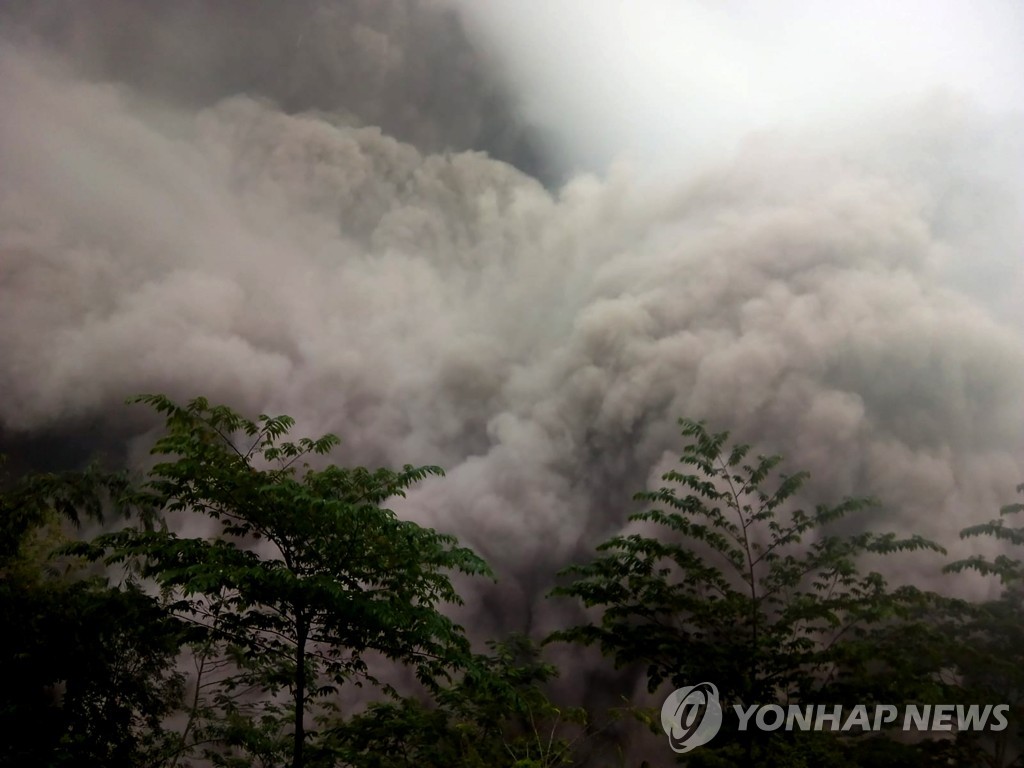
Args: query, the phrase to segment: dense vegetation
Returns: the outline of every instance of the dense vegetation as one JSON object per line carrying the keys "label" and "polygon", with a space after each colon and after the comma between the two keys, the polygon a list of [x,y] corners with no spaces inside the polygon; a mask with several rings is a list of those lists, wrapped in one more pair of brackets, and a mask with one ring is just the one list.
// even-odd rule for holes
{"label": "dense vegetation", "polygon": [[[181,406],[161,395],[138,398],[163,415],[167,428],[152,450],[161,459],[143,479],[98,471],[3,479],[0,489],[0,666],[5,683],[0,694],[0,764],[15,766],[508,766],[635,765],[642,754],[704,766],[1019,766],[1024,706],[1024,564],[1012,554],[1024,537],[1011,523],[1024,504],[1009,504],[997,520],[964,529],[962,536],[996,539],[1008,554],[949,562],[942,547],[921,537],[865,532],[845,536],[871,500],[850,499],[804,511],[792,504],[807,476],[781,473],[779,457],[756,457],[698,422],[682,421],[681,467],[664,475],[665,488],[636,496],[643,506],[626,533],[600,545],[591,562],[568,565],[550,599],[576,601],[592,622],[563,628],[548,638],[504,637],[475,650],[445,608],[461,602],[452,577],[494,578],[485,563],[451,537],[398,518],[385,504],[440,468],[311,468],[310,458],[330,453],[338,438],[288,440],[291,418],[262,416],[254,421],[200,398]],[[707,680],[718,685],[723,706],[771,703],[1009,703],[1011,727],[999,732],[930,733],[738,730],[730,719],[710,745],[678,757],[669,749],[653,701],[661,702],[674,688]],[[602,712],[554,703],[548,684],[559,671],[543,658],[549,642],[597,647],[610,664],[645,679],[653,698]],[[888,581],[864,564],[906,550],[932,557],[936,573],[972,570],[1001,581],[1002,597],[980,605]],[[89,537],[76,528],[86,521],[104,533]]]}

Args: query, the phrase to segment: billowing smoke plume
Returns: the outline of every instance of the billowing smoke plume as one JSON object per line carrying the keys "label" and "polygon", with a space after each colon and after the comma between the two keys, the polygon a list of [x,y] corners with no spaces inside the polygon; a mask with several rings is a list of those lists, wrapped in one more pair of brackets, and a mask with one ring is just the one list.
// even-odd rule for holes
{"label": "billowing smoke plume", "polygon": [[108,440],[137,462],[149,423],[124,414],[123,398],[145,390],[208,397],[246,410],[293,414],[304,433],[337,432],[344,462],[440,463],[449,477],[420,487],[403,506],[408,515],[454,533],[489,559],[502,578],[491,624],[507,629],[543,628],[553,621],[543,597],[556,570],[621,528],[633,495],[675,460],[678,415],[701,418],[813,472],[814,496],[876,495],[887,503],[877,527],[914,531],[950,542],[963,524],[990,516],[1024,478],[1024,358],[1022,181],[1023,121],[952,94],[932,94],[841,128],[759,131],[704,166],[689,165],[684,181],[670,182],[624,166],[554,184],[569,165],[542,162],[538,134],[519,124],[504,88],[516,74],[473,48],[453,10],[430,2],[144,3],[98,0],[65,5],[7,3],[0,65],[0,437],[40,452],[62,440]]}

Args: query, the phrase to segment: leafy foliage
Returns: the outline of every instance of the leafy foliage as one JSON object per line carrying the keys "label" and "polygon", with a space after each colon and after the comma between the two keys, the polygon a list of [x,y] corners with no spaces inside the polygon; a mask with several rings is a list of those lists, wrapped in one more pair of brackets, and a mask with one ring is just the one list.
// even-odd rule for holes
{"label": "leafy foliage", "polygon": [[335,732],[347,764],[377,768],[396,768],[400,766],[444,766],[452,768],[557,768],[574,764],[574,750],[586,727],[586,715],[581,708],[559,708],[546,697],[542,686],[556,674],[556,669],[540,660],[539,651],[526,637],[515,635],[501,643],[491,642],[492,655],[476,655],[458,682],[437,692],[433,707],[411,698],[395,703],[377,703]]}
{"label": "leafy foliage", "polygon": [[[713,679],[725,705],[817,701],[826,687],[831,701],[840,692],[846,697],[906,700],[923,694],[921,690],[892,691],[892,678],[878,674],[879,669],[905,665],[928,674],[938,670],[913,665],[906,641],[911,637],[902,621],[926,610],[933,598],[912,587],[891,588],[879,573],[858,570],[862,555],[943,549],[922,537],[867,533],[846,536],[828,534],[828,525],[875,505],[869,499],[848,499],[836,505],[817,505],[812,512],[787,507],[807,479],[806,473],[779,474],[779,456],[761,456],[750,462],[748,445],[727,446],[728,432],[710,433],[701,422],[681,420],[682,435],[690,440],[680,459],[683,468],[663,474],[664,488],[636,495],[636,500],[658,506],[629,518],[649,532],[618,536],[599,546],[597,560],[564,571],[573,580],[554,593],[579,599],[587,607],[601,610],[598,621],[554,633],[550,639],[597,645],[620,666],[644,665],[651,692],[666,682],[675,687]],[[929,676],[902,681],[912,688]],[[927,632],[917,645],[928,646],[933,637]]]}
{"label": "leafy foliage", "polygon": [[[999,555],[991,559],[981,555],[976,555],[969,558],[957,561],[946,566],[945,572],[959,573],[970,569],[985,575],[995,575],[1007,588],[1024,581],[1024,563],[1007,555]],[[1004,505],[1000,510],[1000,517],[990,521],[965,528],[959,535],[964,539],[986,536],[1013,546],[1024,546],[1024,527],[1014,527],[1007,522],[1008,518],[1013,515],[1024,513],[1024,502]],[[1017,492],[1024,494],[1024,484],[1017,485]]]}
{"label": "leafy foliage", "polygon": [[[0,697],[0,763],[23,766],[345,766],[375,768],[406,766],[553,768],[594,763],[598,713],[555,705],[546,694],[557,671],[529,639],[515,635],[477,655],[444,608],[460,602],[452,574],[490,575],[485,564],[453,538],[400,519],[386,505],[416,483],[442,473],[438,467],[344,468],[327,464],[337,437],[289,439],[291,417],[262,415],[252,420],[200,398],[180,406],[160,394],[136,398],[162,415],[167,429],[152,449],[159,461],[141,481],[100,471],[0,479],[0,667],[6,686]],[[631,517],[633,530],[601,545],[593,562],[570,567],[556,593],[582,602],[593,619],[547,638],[597,646],[620,667],[645,677],[650,690],[713,679],[725,704],[1010,702],[1012,731],[907,742],[880,734],[730,731],[730,721],[712,744],[687,757],[692,766],[1019,766],[1024,714],[1024,566],[1012,553],[1024,536],[1010,521],[1024,504],[1006,505],[998,519],[964,529],[964,539],[989,539],[1004,553],[971,556],[946,566],[947,573],[973,571],[1000,579],[1001,598],[978,605],[887,582],[863,567],[868,557],[944,550],[919,536],[869,533],[838,535],[839,522],[875,506],[866,498],[800,509],[807,473],[784,474],[777,456],[756,456],[698,422],[684,421],[681,466],[663,475],[664,487],[636,495],[646,508]],[[370,686],[376,694],[364,710],[341,711],[345,686]],[[628,704],[620,712],[632,713],[664,739],[656,712]],[[403,699],[392,685],[396,665],[407,669],[413,694]],[[83,520],[105,530],[91,541],[79,540]]]}
{"label": "leafy foliage", "polygon": [[54,556],[67,541],[61,522],[77,523],[85,517],[100,521],[107,490],[123,488],[123,477],[104,475],[94,469],[78,475],[40,475],[16,481],[4,477],[0,494],[0,596],[0,677],[5,681],[0,697],[0,764],[24,766],[146,765],[162,753],[168,737],[163,721],[180,699],[182,679],[172,667],[181,641],[176,627],[153,598],[130,586],[123,589],[110,588],[105,578],[91,575]]}
{"label": "leafy foliage", "polygon": [[[999,598],[968,607],[954,631],[960,641],[954,648],[953,659],[960,674],[966,694],[977,700],[997,700],[1011,704],[1012,728],[991,743],[974,745],[986,754],[988,766],[1024,766],[1024,630],[1024,563],[1010,554],[1000,554],[993,557],[977,555],[951,563],[944,568],[949,574],[970,571],[998,578],[1003,588]],[[1024,547],[1024,527],[1015,527],[1009,522],[1012,516],[1024,513],[1024,503],[1015,503],[1001,507],[999,518],[962,529],[961,538],[987,537],[1009,547]],[[1024,483],[1015,490],[1024,494]]]}
{"label": "leafy foliage", "polygon": [[[229,727],[220,735],[242,749],[273,761],[287,757],[295,767],[302,764],[310,717],[329,710],[340,685],[376,681],[366,658],[369,653],[412,666],[422,684],[433,686],[466,660],[469,648],[460,628],[439,611],[441,604],[461,602],[448,573],[487,574],[486,564],[450,537],[402,520],[381,505],[424,477],[441,474],[440,468],[406,466],[401,470],[328,467],[314,471],[303,459],[326,454],[339,442],[332,434],[316,439],[284,440],[294,421],[285,415],[248,420],[225,406],[212,406],[201,397],[182,407],[159,394],[138,398],[165,415],[167,431],[152,452],[169,458],[152,468],[148,481],[125,503],[190,516],[181,525],[193,532],[210,520],[210,536],[182,536],[165,526],[128,528],[70,548],[74,553],[124,566],[136,577],[157,582],[171,612],[192,627],[191,640],[207,654],[231,659],[231,666],[212,660],[213,665],[232,669],[218,678],[212,700]],[[211,751],[210,758],[226,760],[226,755]]]}

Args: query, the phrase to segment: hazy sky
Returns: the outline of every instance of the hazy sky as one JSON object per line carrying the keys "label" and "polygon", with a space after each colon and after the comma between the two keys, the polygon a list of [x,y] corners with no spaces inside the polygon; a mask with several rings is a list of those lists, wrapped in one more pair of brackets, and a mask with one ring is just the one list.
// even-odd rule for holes
{"label": "hazy sky", "polygon": [[722,2],[687,0],[598,1],[492,0],[484,3],[463,0],[463,11],[508,67],[530,117],[551,128],[562,142],[561,149],[583,166],[600,167],[623,153],[647,163],[696,163],[711,150],[727,150],[750,130],[798,124],[825,117],[856,123],[866,110],[896,100],[915,99],[936,87],[975,98],[980,105],[997,110],[1024,109],[1024,4],[1015,0],[860,0],[848,2],[726,0]]}

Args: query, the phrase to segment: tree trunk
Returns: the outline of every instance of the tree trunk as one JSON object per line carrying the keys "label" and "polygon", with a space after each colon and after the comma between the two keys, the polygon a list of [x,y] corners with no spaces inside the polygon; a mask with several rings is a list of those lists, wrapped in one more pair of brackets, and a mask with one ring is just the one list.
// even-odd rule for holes
{"label": "tree trunk", "polygon": [[292,768],[303,768],[304,762],[303,752],[305,735],[304,730],[304,715],[306,687],[305,650],[308,634],[308,628],[304,614],[299,610],[297,614],[296,627],[296,643],[295,661],[296,665],[294,695],[294,721],[293,754]]}

